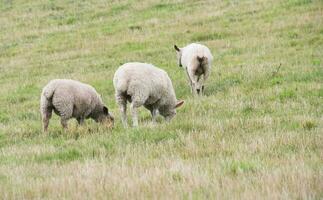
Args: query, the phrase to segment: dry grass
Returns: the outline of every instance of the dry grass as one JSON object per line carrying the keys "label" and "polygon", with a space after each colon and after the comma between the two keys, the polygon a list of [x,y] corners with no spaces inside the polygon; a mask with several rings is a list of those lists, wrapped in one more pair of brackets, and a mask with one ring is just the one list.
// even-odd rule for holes
{"label": "dry grass", "polygon": [[[318,0],[305,0],[183,1],[168,1],[146,0],[139,3],[131,0],[127,1],[13,1],[0,2],[0,198],[5,199],[207,199],[323,199],[323,118],[322,67],[323,47],[323,3]],[[170,124],[165,124],[162,118],[158,118],[158,125],[151,125],[149,113],[141,108],[140,127],[136,129],[123,129],[113,94],[112,79],[114,72],[119,65],[130,61],[140,61],[152,63],[166,70],[171,77],[178,97],[186,100],[185,105]],[[39,111],[39,96],[42,87],[52,78],[72,78],[91,84],[100,92],[117,120],[116,126],[112,130],[89,121],[82,127],[77,127],[76,122],[71,120],[69,131],[63,132],[56,116],[51,121],[48,134],[42,134]],[[206,87],[206,95],[199,99],[191,97],[184,73],[177,65],[173,44],[184,45],[191,42],[200,42],[209,46],[215,58],[213,71]]]}

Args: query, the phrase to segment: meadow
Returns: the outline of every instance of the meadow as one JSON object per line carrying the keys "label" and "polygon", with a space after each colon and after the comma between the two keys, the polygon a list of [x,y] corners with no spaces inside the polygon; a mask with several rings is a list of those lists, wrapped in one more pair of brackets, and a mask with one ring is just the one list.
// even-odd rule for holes
{"label": "meadow", "polygon": [[[1,0],[0,5],[0,199],[323,199],[323,191],[323,2],[319,0],[177,0],[172,1],[144,0],[108,0],[69,1],[59,0]],[[151,124],[150,112],[140,108],[139,127],[124,129],[121,123],[119,110],[115,102],[112,80],[115,71],[122,63],[137,61],[151,63],[167,71],[172,80],[178,99],[185,99],[185,104],[179,109],[175,118],[168,125],[159,115],[157,125]],[[116,119],[115,128],[108,129],[90,120],[80,128],[75,120],[70,120],[68,132],[63,130],[56,115],[51,119],[48,134],[42,133],[39,103],[41,88],[53,78],[67,78],[74,79],[93,85],[101,95]],[[174,45],[183,46],[192,42],[197,42],[207,45],[212,51],[214,58],[211,75],[206,84],[205,95],[200,98],[192,98],[184,71],[178,67]]]}

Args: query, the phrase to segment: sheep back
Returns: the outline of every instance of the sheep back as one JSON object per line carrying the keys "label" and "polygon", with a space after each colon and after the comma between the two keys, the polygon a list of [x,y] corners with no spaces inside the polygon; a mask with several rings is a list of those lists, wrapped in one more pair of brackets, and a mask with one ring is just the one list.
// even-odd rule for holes
{"label": "sheep back", "polygon": [[133,100],[138,101],[143,104],[147,104],[147,105],[155,103],[157,100],[161,104],[169,104],[176,105],[176,100],[175,93],[170,79],[168,75],[165,71],[154,66],[150,64],[142,63],[126,63],[118,68],[114,76],[114,86],[116,91],[116,95],[120,94],[125,94],[131,96]]}
{"label": "sheep back", "polygon": [[66,79],[56,79],[49,82],[44,88],[42,92],[41,99],[41,103],[42,107],[47,106],[52,106],[55,112],[61,116],[68,118],[75,117],[88,117],[94,109],[95,110],[98,106],[102,107],[103,105],[100,95],[96,91],[92,86],[77,81]]}
{"label": "sheep back", "polygon": [[198,58],[206,58],[207,60],[207,64],[210,69],[211,65],[211,64],[213,60],[213,57],[208,47],[205,46],[200,44],[194,43],[192,43],[182,48],[182,53],[181,62],[184,68],[193,68],[198,66],[199,62]]}

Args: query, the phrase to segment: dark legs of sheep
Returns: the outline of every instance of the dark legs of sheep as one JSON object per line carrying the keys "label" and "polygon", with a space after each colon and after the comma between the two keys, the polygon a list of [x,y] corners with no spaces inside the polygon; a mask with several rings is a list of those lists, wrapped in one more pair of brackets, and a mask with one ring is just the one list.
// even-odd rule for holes
{"label": "dark legs of sheep", "polygon": [[137,95],[132,95],[131,98],[131,110],[133,123],[133,127],[137,127],[138,125],[138,111],[137,111],[139,107],[144,105],[145,102],[143,101],[148,98],[147,93],[146,93],[143,91],[137,90]]}
{"label": "dark legs of sheep", "polygon": [[153,106],[155,105],[144,105],[146,109],[147,108],[150,112],[152,117],[152,123],[155,124],[156,123],[156,119],[158,114],[158,109]]}
{"label": "dark legs of sheep", "polygon": [[156,122],[157,115],[158,111],[158,109],[154,108],[151,110],[152,120],[153,124],[157,123]]}
{"label": "dark legs of sheep", "polygon": [[121,118],[123,126],[125,127],[129,126],[127,124],[127,104],[125,101],[125,103],[120,105]]}
{"label": "dark legs of sheep", "polygon": [[78,123],[79,125],[83,125],[84,123],[84,118],[77,118]]}
{"label": "dark legs of sheep", "polygon": [[133,127],[137,127],[138,125],[138,115],[137,110],[138,106],[133,102],[131,104],[131,110],[133,123]]}
{"label": "dark legs of sheep", "polygon": [[119,104],[121,115],[121,119],[122,123],[125,128],[127,127],[127,102],[125,99],[125,101]]}
{"label": "dark legs of sheep", "polygon": [[125,128],[128,126],[127,123],[127,99],[126,94],[121,93],[117,93],[116,96],[116,100],[119,106],[120,111],[121,115],[121,119],[122,123]]}
{"label": "dark legs of sheep", "polygon": [[66,130],[68,128],[67,123],[68,119],[62,118],[61,119],[61,123],[62,127]]}

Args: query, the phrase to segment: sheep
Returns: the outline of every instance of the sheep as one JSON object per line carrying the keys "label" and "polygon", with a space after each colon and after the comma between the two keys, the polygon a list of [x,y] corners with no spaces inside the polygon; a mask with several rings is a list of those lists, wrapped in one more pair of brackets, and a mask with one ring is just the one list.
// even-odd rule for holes
{"label": "sheep", "polygon": [[[182,48],[177,47],[177,45],[173,45],[177,53],[178,63],[180,67],[183,67],[186,72],[191,88],[191,92],[195,95],[202,95],[204,92],[204,83],[209,76],[211,70],[211,66],[213,59],[213,57],[210,51],[206,46],[196,43],[192,43]],[[203,79],[202,77],[203,74]]]}
{"label": "sheep", "polygon": [[61,124],[65,130],[67,127],[67,121],[71,118],[77,118],[78,124],[83,125],[84,119],[91,118],[97,122],[108,122],[112,125],[114,120],[113,116],[109,113],[108,108],[104,105],[100,96],[93,87],[87,84],[82,83],[78,81],[67,79],[54,79],[49,82],[43,89],[41,95],[40,104],[40,108],[42,119],[43,127],[43,131],[47,132],[49,121],[52,115],[52,111],[59,115],[61,119]]}
{"label": "sheep", "polygon": [[172,83],[167,73],[163,70],[156,67],[151,64],[133,62],[124,64],[118,68],[114,75],[113,81],[115,92],[116,101],[120,108],[122,124],[127,128],[127,118],[126,113],[127,105],[127,101],[131,103],[131,109],[133,125],[134,127],[138,127],[138,122],[137,109],[142,105],[149,110],[152,116],[152,122],[155,123],[158,112],[164,117],[168,123],[176,114],[176,108],[180,107],[184,102],[183,100],[179,101],[176,98]]}

